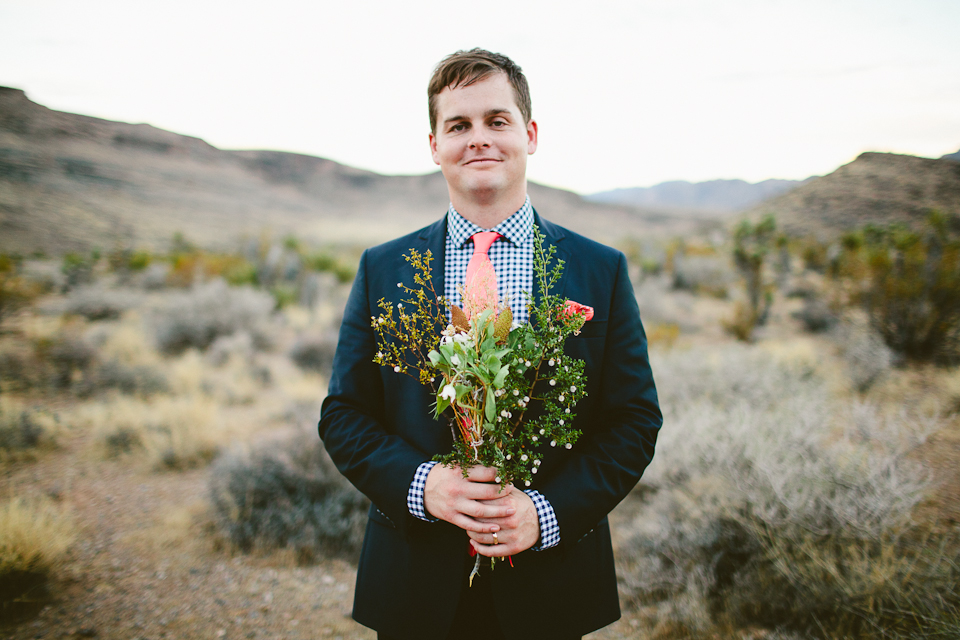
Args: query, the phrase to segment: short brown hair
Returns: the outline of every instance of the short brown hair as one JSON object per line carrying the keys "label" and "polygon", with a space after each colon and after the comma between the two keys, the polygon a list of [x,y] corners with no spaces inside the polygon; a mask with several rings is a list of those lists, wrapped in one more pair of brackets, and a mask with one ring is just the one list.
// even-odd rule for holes
{"label": "short brown hair", "polygon": [[467,51],[458,51],[444,58],[435,68],[428,87],[428,100],[431,132],[436,132],[437,110],[437,96],[447,87],[469,86],[486,78],[494,73],[502,72],[506,75],[514,90],[516,101],[526,124],[530,122],[532,115],[531,99],[527,81],[520,67],[506,56],[478,48]]}

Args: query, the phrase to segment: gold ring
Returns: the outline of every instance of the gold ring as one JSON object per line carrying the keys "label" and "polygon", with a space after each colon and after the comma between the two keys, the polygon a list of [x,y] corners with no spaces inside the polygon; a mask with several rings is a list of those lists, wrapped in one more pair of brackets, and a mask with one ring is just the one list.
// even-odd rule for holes
{"label": "gold ring", "polygon": [[495,545],[499,545],[498,536],[497,532],[493,532],[493,540]]}

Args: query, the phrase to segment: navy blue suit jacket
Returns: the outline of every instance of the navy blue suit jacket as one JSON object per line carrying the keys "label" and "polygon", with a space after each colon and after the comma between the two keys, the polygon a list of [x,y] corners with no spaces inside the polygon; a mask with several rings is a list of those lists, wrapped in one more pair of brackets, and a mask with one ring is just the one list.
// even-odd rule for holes
{"label": "navy blue suit jacket", "polygon": [[[496,612],[508,638],[543,638],[584,634],[617,620],[620,614],[607,515],[632,489],[651,460],[662,419],[648,359],[646,340],[623,254],[535,216],[535,222],[566,264],[555,294],[595,308],[595,316],[564,346],[567,355],[584,360],[588,396],[577,405],[575,426],[584,434],[572,449],[549,449],[532,486],[550,500],[560,524],[561,544],[548,550],[524,552],[513,557],[514,567],[499,565],[491,575],[498,600],[509,604]],[[447,522],[426,522],[411,516],[405,502],[416,468],[434,455],[451,451],[451,428],[432,418],[430,392],[412,378],[372,363],[377,343],[370,325],[381,297],[396,304],[404,294],[396,283],[413,284],[413,269],[402,257],[412,249],[432,251],[434,287],[443,292],[446,218],[412,234],[365,251],[345,310],[328,393],[322,408],[318,432],[338,469],[373,502],[358,569],[353,618],[365,625],[395,637],[442,638],[449,632],[466,574],[474,562],[467,554],[467,533]]]}

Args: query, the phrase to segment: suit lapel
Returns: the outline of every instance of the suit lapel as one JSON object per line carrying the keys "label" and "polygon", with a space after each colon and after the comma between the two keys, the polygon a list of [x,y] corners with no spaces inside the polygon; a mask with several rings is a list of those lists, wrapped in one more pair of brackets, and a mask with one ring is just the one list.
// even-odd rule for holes
{"label": "suit lapel", "polygon": [[[534,222],[539,228],[544,237],[544,250],[548,251],[551,246],[556,248],[556,252],[551,260],[547,265],[547,273],[551,270],[558,259],[565,261],[565,267],[559,280],[550,291],[551,294],[563,297],[566,290],[566,285],[569,279],[568,274],[570,263],[569,257],[564,248],[563,242],[565,235],[562,228],[541,218],[534,209]],[[534,272],[533,289],[535,304],[540,305],[544,294],[541,285]]]}
{"label": "suit lapel", "polygon": [[[418,250],[422,252],[430,251],[432,256],[431,269],[431,278],[435,292],[438,297],[443,297],[445,290],[445,257],[447,217],[445,214],[439,221],[421,230],[419,238],[422,243]],[[442,331],[446,324],[444,321],[443,326],[438,326],[437,332]]]}

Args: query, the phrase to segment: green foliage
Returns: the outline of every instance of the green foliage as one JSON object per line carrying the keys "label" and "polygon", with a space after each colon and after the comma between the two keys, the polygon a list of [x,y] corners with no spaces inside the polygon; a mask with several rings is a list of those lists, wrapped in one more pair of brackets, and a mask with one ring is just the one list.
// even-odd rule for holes
{"label": "green foliage", "polygon": [[62,259],[61,270],[67,278],[68,285],[74,286],[91,282],[93,277],[93,270],[100,258],[100,253],[97,249],[88,254],[76,253],[68,253],[64,255]]}
{"label": "green foliage", "polygon": [[726,328],[739,339],[747,341],[751,338],[754,327],[765,325],[772,302],[772,288],[764,279],[764,266],[766,259],[777,243],[776,224],[773,215],[767,215],[756,225],[745,219],[738,225],[734,233],[734,244],[733,255],[735,264],[745,281],[747,297],[747,306],[738,305],[734,318],[726,324]]}
{"label": "green foliage", "polygon": [[0,271],[0,321],[6,316],[28,305],[42,293],[41,285],[16,275],[11,271]]}
{"label": "green foliage", "polygon": [[[438,392],[435,416],[447,415],[462,437],[454,442],[454,452],[437,458],[443,464],[458,465],[464,469],[477,463],[498,468],[500,483],[522,482],[529,487],[549,447],[572,447],[581,433],[572,428],[576,415],[571,411],[585,394],[584,363],[563,354],[564,340],[583,326],[584,315],[565,312],[565,299],[549,293],[561,275],[564,262],[559,260],[547,271],[556,248],[543,249],[543,235],[534,227],[534,277],[543,295],[538,304],[530,303],[531,322],[509,330],[511,318],[506,308],[497,317],[490,308],[468,319],[457,307],[452,307],[454,324],[448,325],[443,308],[449,303],[435,294],[430,273],[431,254],[413,251],[405,258],[414,266],[416,289],[397,283],[410,297],[395,306],[382,299],[380,305],[384,312],[372,321],[379,349],[374,362],[414,377]],[[438,336],[437,328],[447,326]]]}
{"label": "green foliage", "polygon": [[869,226],[843,237],[843,251],[832,275],[860,286],[852,297],[863,304],[868,311],[871,323],[895,353],[908,360],[953,363],[960,357],[960,237],[949,228],[948,221],[942,214],[932,213],[924,231],[915,231],[902,226],[879,227]]}
{"label": "green foliage", "polygon": [[280,284],[271,288],[270,292],[276,302],[276,309],[281,309],[296,303],[298,298],[298,293],[296,287],[284,284]]}
{"label": "green foliage", "polygon": [[355,268],[344,263],[337,257],[324,250],[302,256],[308,269],[319,272],[329,272],[335,275],[340,283],[347,283],[352,281],[356,274]]}

